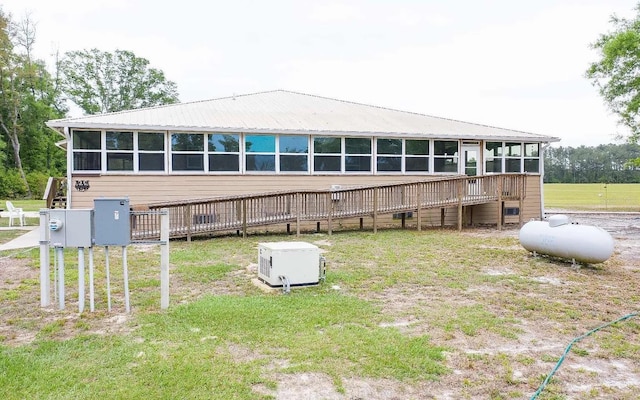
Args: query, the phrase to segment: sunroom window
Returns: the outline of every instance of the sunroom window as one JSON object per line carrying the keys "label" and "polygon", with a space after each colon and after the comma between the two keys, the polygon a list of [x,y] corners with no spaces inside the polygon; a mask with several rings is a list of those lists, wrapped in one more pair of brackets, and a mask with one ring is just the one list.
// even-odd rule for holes
{"label": "sunroom window", "polygon": [[367,172],[371,171],[371,139],[367,138],[345,138],[345,171],[350,172]]}
{"label": "sunroom window", "polygon": [[524,143],[524,173],[540,173],[540,164],[539,151],[540,143]]}
{"label": "sunroom window", "polygon": [[377,150],[376,167],[379,172],[402,172],[402,139],[390,139],[378,138],[376,141]]}
{"label": "sunroom window", "polygon": [[171,135],[172,167],[172,171],[204,171],[204,134],[174,133]]}
{"label": "sunroom window", "polygon": [[429,172],[429,140],[411,140],[407,139],[405,143],[405,172]]}
{"label": "sunroom window", "polygon": [[458,172],[458,141],[436,141],[434,143],[434,172],[439,173],[454,173]]}
{"label": "sunroom window", "polygon": [[341,172],[342,145],[342,139],[338,137],[314,137],[313,141],[314,145],[314,172]]}
{"label": "sunroom window", "polygon": [[208,134],[208,170],[212,172],[238,172],[240,169],[240,149],[239,134]]}
{"label": "sunroom window", "polygon": [[280,172],[308,172],[308,167],[309,140],[307,136],[280,135],[279,138],[279,168]]}
{"label": "sunroom window", "polygon": [[522,154],[522,143],[505,143],[505,172],[510,173],[520,173],[522,170],[521,164]]}
{"label": "sunroom window", "polygon": [[485,147],[485,173],[502,173],[502,169],[503,151],[502,142],[486,142]]}
{"label": "sunroom window", "polygon": [[165,134],[157,132],[140,132],[137,134],[138,152],[138,171],[165,171]]}
{"label": "sunroom window", "polygon": [[101,131],[77,131],[73,130],[73,171],[101,171]]}
{"label": "sunroom window", "polygon": [[273,172],[276,170],[275,159],[275,136],[271,135],[245,135],[246,171],[269,171]]}
{"label": "sunroom window", "polygon": [[107,171],[134,171],[133,154],[133,132],[107,131],[105,136],[106,140],[106,149]]}

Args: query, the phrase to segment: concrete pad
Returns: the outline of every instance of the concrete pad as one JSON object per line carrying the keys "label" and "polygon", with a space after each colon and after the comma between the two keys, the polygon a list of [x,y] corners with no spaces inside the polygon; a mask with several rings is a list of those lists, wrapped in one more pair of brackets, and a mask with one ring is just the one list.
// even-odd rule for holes
{"label": "concrete pad", "polygon": [[23,227],[22,230],[30,229],[26,233],[6,243],[0,245],[0,251],[20,249],[35,247],[39,246],[40,236],[39,226],[31,226],[29,227]]}

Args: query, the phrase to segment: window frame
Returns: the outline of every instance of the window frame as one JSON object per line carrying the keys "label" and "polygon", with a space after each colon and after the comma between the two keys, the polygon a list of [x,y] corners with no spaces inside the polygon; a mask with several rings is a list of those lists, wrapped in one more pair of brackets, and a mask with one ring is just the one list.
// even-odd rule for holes
{"label": "window frame", "polygon": [[[312,163],[310,163],[310,169],[312,174],[317,175],[335,175],[344,174],[344,138],[339,136],[316,135],[318,136],[311,136],[310,143],[312,148],[311,151],[311,155]],[[318,153],[316,150],[316,139],[337,139],[339,144],[340,149],[339,152],[334,152]],[[325,157],[334,159],[338,158],[340,165],[338,170],[316,170],[316,157],[320,158]]]}
{"label": "window frame", "polygon": [[[483,148],[484,154],[485,174],[521,174],[525,173],[536,174],[540,174],[541,168],[541,142],[526,142],[504,141],[499,142],[495,141],[485,141]],[[486,167],[489,161],[496,161],[500,162],[501,168],[500,172],[491,171]],[[490,143],[501,143],[499,155],[491,154],[487,146]],[[527,171],[527,163],[537,159],[537,171]],[[528,155],[528,146],[534,145],[537,151],[537,155]],[[518,171],[508,171],[510,164],[515,165],[519,165]],[[517,154],[511,154],[511,148],[517,148]]]}
{"label": "window frame", "polygon": [[[104,130],[84,129],[71,129],[71,167],[72,173],[83,174],[101,174],[105,168],[104,152],[101,150],[105,147],[103,141]],[[99,164],[99,168],[95,169],[76,169],[76,154],[98,154],[97,160]],[[76,133],[91,133],[94,135],[98,135],[99,148],[76,148]]]}
{"label": "window frame", "polygon": [[[461,145],[459,140],[446,140],[441,139],[437,140],[433,140],[432,143],[433,148],[432,153],[433,154],[432,159],[433,166],[432,170],[434,175],[451,175],[460,173],[460,153]],[[456,143],[456,151],[450,155],[446,152],[443,154],[436,154],[436,142],[447,142]],[[455,171],[436,171],[436,160],[447,160],[449,159],[454,160],[455,166],[456,166]]]}
{"label": "window frame", "polygon": [[[168,159],[169,153],[167,150],[167,141],[168,135],[166,131],[134,131],[134,171],[141,174],[150,175],[154,174],[159,175],[166,174],[168,170],[169,164]],[[162,135],[162,150],[140,150],[140,134],[145,134]],[[140,170],[140,155],[151,154],[155,155],[160,154],[162,155],[163,165],[163,169],[146,170]]]}
{"label": "window frame", "polygon": [[[243,173],[243,154],[242,149],[244,142],[243,134],[237,133],[209,132],[206,133],[205,156],[206,168],[205,172],[208,174],[217,175],[230,175]],[[238,151],[232,151],[225,149],[224,151],[210,150],[211,138],[218,135],[224,136],[228,135],[237,137]],[[233,155],[237,157],[238,166],[237,170],[211,170],[211,156],[228,156]]]}
{"label": "window frame", "polygon": [[[128,174],[136,172],[135,144],[137,135],[133,131],[125,130],[105,130],[104,133],[104,169],[105,174]],[[109,134],[131,134],[131,149],[109,149]],[[129,169],[110,169],[109,166],[111,156],[124,155],[130,156],[131,168]]]}
{"label": "window frame", "polygon": [[[310,135],[301,135],[281,134],[277,135],[276,144],[276,166],[277,174],[283,174],[306,175],[310,174],[311,170],[310,160],[311,158],[311,150]],[[304,152],[285,152],[281,147],[283,137],[284,138],[304,138],[306,143],[306,148]],[[298,157],[303,155],[306,159],[306,170],[292,170],[282,171],[282,157]]]}
{"label": "window frame", "polygon": [[[204,174],[208,166],[206,165],[207,159],[205,158],[206,142],[204,139],[206,133],[194,132],[172,131],[168,133],[169,149],[169,169],[170,173],[178,175],[195,174]],[[174,146],[173,139],[174,135],[193,135],[202,137],[202,144],[200,149],[186,150],[174,150]],[[202,168],[200,169],[182,169],[176,170],[174,166],[174,155],[183,155],[187,156],[196,155],[200,155]],[[188,167],[191,159],[187,157],[184,164]]]}
{"label": "window frame", "polygon": [[[342,169],[344,173],[352,174],[357,175],[369,175],[374,173],[374,148],[373,137],[353,137],[347,136],[343,138],[343,146]],[[368,158],[369,162],[369,166],[368,170],[347,170],[347,157],[356,157],[360,159]],[[368,140],[369,144],[369,153],[355,152],[354,153],[348,152],[347,146],[347,142],[352,140]]]}

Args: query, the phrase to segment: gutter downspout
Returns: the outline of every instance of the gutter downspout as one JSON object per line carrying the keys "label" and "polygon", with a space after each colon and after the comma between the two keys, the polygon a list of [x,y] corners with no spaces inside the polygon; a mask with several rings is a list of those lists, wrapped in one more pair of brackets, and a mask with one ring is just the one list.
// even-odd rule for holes
{"label": "gutter downspout", "polygon": [[72,151],[73,145],[69,131],[69,127],[65,125],[64,130],[64,135],[67,142],[67,193],[66,209],[70,209],[70,206],[72,202],[72,187],[73,189],[72,181],[73,157]]}
{"label": "gutter downspout", "polygon": [[540,186],[540,219],[543,220],[545,215],[544,191],[544,176],[545,172],[544,167],[544,159],[546,150],[552,143],[548,142],[542,146],[541,151],[541,155],[540,159],[541,163]]}

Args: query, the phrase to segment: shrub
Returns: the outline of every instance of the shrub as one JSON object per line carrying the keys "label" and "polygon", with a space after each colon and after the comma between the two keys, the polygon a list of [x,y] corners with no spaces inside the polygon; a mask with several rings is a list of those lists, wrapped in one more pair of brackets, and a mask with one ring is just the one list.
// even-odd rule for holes
{"label": "shrub", "polygon": [[21,198],[25,196],[27,192],[27,188],[22,180],[18,171],[14,169],[9,169],[0,175],[0,198],[6,198],[10,199]]}
{"label": "shrub", "polygon": [[43,197],[46,186],[49,176],[49,175],[39,171],[34,171],[28,173],[26,177],[33,196],[37,199],[39,199]]}

